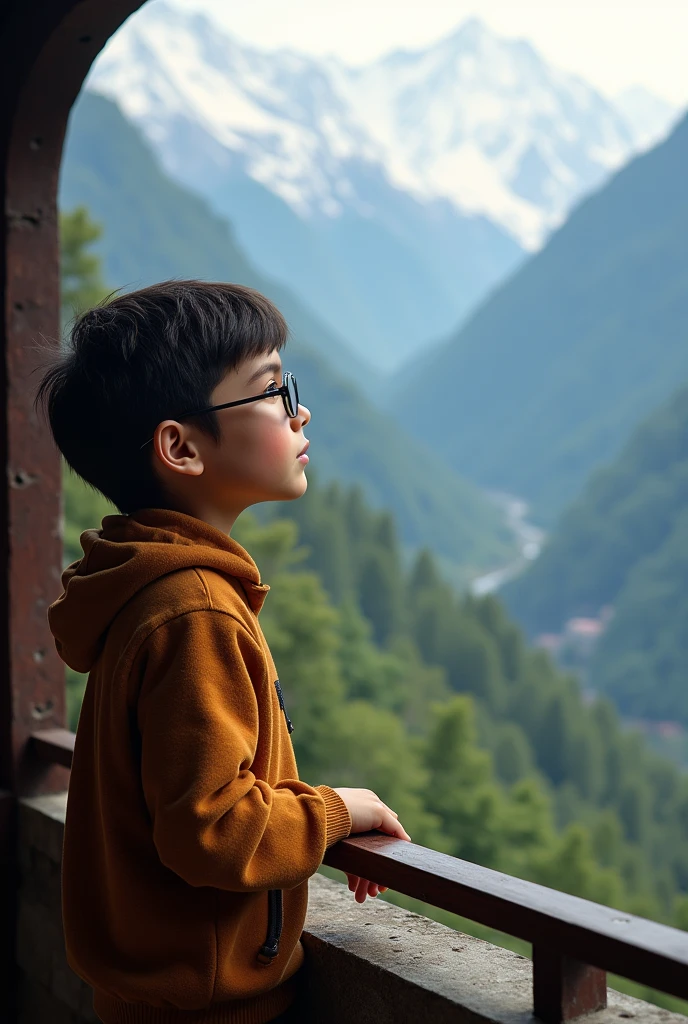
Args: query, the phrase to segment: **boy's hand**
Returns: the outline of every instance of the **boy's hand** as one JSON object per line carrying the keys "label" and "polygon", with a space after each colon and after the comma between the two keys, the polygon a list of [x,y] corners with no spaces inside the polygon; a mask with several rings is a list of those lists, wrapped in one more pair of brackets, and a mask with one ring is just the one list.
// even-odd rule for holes
{"label": "boy's hand", "polygon": [[352,874],[346,873],[347,875],[349,889],[354,892],[356,901],[360,903],[364,903],[367,896],[375,897],[380,893],[387,891],[388,887],[379,885],[368,880]]}
{"label": "boy's hand", "polygon": [[[347,806],[352,822],[351,834],[377,829],[400,839],[411,841],[410,837],[398,820],[398,814],[389,808],[374,792],[366,789],[342,788],[335,790]],[[387,891],[388,887],[382,886],[355,875],[347,873],[349,889],[354,892],[356,901],[363,904],[367,896],[375,897],[381,892]]]}

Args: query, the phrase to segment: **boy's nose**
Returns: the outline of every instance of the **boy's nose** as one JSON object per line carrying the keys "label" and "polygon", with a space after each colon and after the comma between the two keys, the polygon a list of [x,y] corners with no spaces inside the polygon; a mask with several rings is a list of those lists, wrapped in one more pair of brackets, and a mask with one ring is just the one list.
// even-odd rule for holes
{"label": "boy's nose", "polygon": [[308,423],[312,417],[309,409],[301,403],[299,403],[298,410],[298,415],[291,420],[292,424],[295,429],[300,429]]}

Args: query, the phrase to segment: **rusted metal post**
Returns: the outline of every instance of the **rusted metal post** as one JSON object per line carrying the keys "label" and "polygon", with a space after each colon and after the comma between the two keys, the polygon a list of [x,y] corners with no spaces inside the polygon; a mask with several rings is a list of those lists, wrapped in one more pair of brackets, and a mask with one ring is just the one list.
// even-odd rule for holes
{"label": "rusted metal post", "polygon": [[10,721],[10,735],[3,737],[3,780],[17,796],[66,785],[66,780],[60,771],[47,772],[28,755],[28,736],[40,726],[63,726],[65,717],[64,672],[47,627],[46,610],[58,590],[61,555],[60,516],[60,462],[49,435],[32,411],[32,371],[38,361],[34,343],[40,338],[59,339],[59,283],[55,179],[61,144],[60,128],[51,121],[49,111],[40,109],[30,91],[18,98],[7,155],[4,237],[6,259],[4,287],[4,342],[1,368],[4,400],[0,434],[4,459],[6,484],[2,491],[0,519],[2,670]]}
{"label": "rusted metal post", "polygon": [[142,0],[4,0],[0,22],[0,181],[3,199],[0,227],[0,403],[0,447],[6,482],[0,489],[0,870],[0,985],[3,1019],[14,1019],[14,937],[16,913],[16,800],[18,796],[67,788],[68,770],[37,756],[30,734],[42,729],[59,729],[65,725],[64,666],[57,655],[46,619],[47,606],[59,595],[62,552],[60,459],[45,424],[32,411],[38,359],[34,342],[49,339],[57,346],[59,334],[59,277],[57,211],[57,188],[63,141],[69,112],[93,59],[116,28],[141,4]]}
{"label": "rusted metal post", "polygon": [[58,345],[60,309],[57,210],[57,188],[63,141],[70,109],[92,61],[114,30],[141,4],[141,0],[53,0],[49,3],[27,5],[15,0],[4,22],[1,53],[3,82],[0,139],[5,214],[2,224],[2,355],[0,359],[0,383],[4,400],[0,426],[0,441],[6,469],[6,484],[0,499],[0,569],[2,576],[0,640],[2,729],[0,785],[19,795],[66,787],[68,774],[35,757],[28,737],[38,729],[62,728],[65,724],[64,667],[57,654],[46,619],[47,606],[59,595],[62,545],[60,460],[46,424],[34,413],[32,405],[41,358],[35,346],[38,339]]}
{"label": "rusted metal post", "polygon": [[40,13],[26,7],[22,13],[16,8],[5,12],[2,41],[3,78],[0,145],[3,192],[2,244],[0,253],[3,312],[1,324],[0,385],[1,392],[0,438],[5,484],[0,490],[0,784],[3,790],[0,820],[0,862],[2,866],[2,933],[0,937],[0,984],[3,994],[3,1011],[11,1022],[16,1012],[15,924],[18,877],[16,850],[16,797],[44,784],[48,789],[64,783],[64,769],[41,766],[35,774],[27,757],[28,735],[43,723],[64,724],[64,674],[50,653],[45,611],[56,584],[55,570],[60,566],[59,510],[60,492],[58,458],[32,414],[29,373],[32,368],[30,344],[39,335],[57,336],[59,311],[55,200],[56,162],[41,120],[24,90],[44,40]]}
{"label": "rusted metal post", "polygon": [[605,1008],[607,1004],[607,993],[606,972],[563,955],[554,949],[538,945],[533,947],[533,971],[534,1015],[548,1024],[557,1024]]}

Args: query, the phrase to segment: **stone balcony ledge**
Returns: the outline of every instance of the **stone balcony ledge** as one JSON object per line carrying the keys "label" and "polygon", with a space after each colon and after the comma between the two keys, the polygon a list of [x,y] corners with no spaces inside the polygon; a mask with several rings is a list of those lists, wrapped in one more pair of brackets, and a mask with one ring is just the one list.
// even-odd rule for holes
{"label": "stone balcony ledge", "polygon": [[[303,938],[308,957],[310,1020],[319,1024],[386,1024],[431,1021],[435,1024],[524,1024],[532,1019],[532,967],[531,960],[375,898],[358,905],[347,887],[318,874],[311,879],[309,907]],[[72,973],[65,960],[60,919],[60,868],[66,793],[20,801],[20,891],[18,951],[20,974],[20,1024],[79,1024],[98,1021],[91,1008],[91,990]],[[650,1024],[686,1024],[686,1018],[609,989],[608,1008],[582,1019],[591,1024],[608,1024],[631,1018]]]}

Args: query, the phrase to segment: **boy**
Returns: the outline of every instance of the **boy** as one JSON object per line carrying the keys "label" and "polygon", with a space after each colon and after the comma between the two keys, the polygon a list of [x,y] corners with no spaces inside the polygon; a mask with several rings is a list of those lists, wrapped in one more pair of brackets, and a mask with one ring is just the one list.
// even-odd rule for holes
{"label": "boy", "polygon": [[[283,693],[257,617],[267,592],[251,556],[229,535],[239,513],[256,502],[295,499],[305,492],[308,409],[299,404],[295,380],[282,372],[279,353],[288,337],[284,319],[268,300],[250,288],[177,280],[118,297],[77,319],[68,352],[56,358],[40,383],[35,402],[45,404],[55,442],[72,468],[121,510],[81,536],[84,557],[62,573],[64,592],[47,613],[58,651],[67,665],[89,675],[77,732],[68,804],[63,861],[63,913],[69,965],[94,988],[94,1010],[105,1024],[251,1024],[283,1019],[295,996],[308,884],[327,847],[354,832],[376,829],[409,840],[395,813],[369,790],[314,787],[298,780]],[[381,890],[373,882],[349,877],[359,903]]]}

